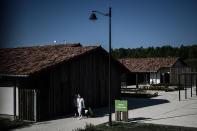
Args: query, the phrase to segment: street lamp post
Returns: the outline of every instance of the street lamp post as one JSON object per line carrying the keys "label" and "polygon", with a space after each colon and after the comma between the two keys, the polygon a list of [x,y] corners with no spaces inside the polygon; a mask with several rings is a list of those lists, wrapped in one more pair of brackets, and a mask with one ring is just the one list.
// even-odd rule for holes
{"label": "street lamp post", "polygon": [[109,112],[108,110],[109,116],[109,126],[113,125],[112,124],[111,111],[111,8],[109,8],[109,13],[106,13],[106,14],[99,11],[93,10],[91,15],[89,19],[92,20],[97,20],[97,18],[95,14],[96,13],[100,14],[104,16],[108,16],[109,18],[109,84],[108,93],[109,99],[108,97],[109,101],[109,104],[108,102],[109,106]]}

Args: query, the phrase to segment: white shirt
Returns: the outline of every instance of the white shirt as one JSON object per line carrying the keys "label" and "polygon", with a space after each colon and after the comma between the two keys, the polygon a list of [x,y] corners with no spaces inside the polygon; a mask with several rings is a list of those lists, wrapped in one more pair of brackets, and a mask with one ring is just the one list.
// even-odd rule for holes
{"label": "white shirt", "polygon": [[82,98],[77,98],[77,104],[78,108],[82,108],[84,105],[84,99]]}

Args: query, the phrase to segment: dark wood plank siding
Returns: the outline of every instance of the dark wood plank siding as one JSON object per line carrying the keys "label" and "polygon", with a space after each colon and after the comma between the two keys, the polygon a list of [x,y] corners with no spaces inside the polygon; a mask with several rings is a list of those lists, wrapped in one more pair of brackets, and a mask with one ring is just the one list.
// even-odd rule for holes
{"label": "dark wood plank siding", "polygon": [[[178,73],[192,72],[196,72],[196,69],[195,68],[185,67],[174,67],[170,69],[170,83],[178,84]],[[180,78],[180,82],[183,86],[184,85],[185,79],[184,78],[186,78],[186,83],[190,83],[191,81],[191,76],[190,75],[186,75],[185,77],[182,75]],[[195,75],[192,76],[193,81],[192,82],[194,86],[195,84]]]}
{"label": "dark wood plank siding", "polygon": [[[85,101],[86,107],[90,107],[94,108],[98,107],[107,106],[108,102],[108,67],[108,58],[107,54],[102,50],[98,50],[79,57],[64,63],[58,65],[53,68],[48,69],[41,72],[36,75],[32,76],[37,78],[32,78],[30,84],[34,83],[34,87],[38,88],[37,103],[37,114],[39,120],[43,120],[65,115],[73,112],[74,105],[73,102],[74,95],[77,93],[81,94]],[[112,81],[111,85],[112,89],[112,100],[120,97],[120,80],[121,72],[120,65],[112,61],[111,71]]]}
{"label": "dark wood plank siding", "polygon": [[19,119],[26,120],[34,121],[34,97],[33,90],[31,89],[23,89],[19,88]]}

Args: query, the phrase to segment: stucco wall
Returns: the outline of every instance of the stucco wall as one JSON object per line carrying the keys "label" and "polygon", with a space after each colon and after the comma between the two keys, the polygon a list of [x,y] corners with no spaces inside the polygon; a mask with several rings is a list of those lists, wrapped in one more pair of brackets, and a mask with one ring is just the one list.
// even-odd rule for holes
{"label": "stucco wall", "polygon": [[[14,87],[0,87],[0,114],[14,115]],[[18,88],[16,88],[16,115],[18,115]]]}

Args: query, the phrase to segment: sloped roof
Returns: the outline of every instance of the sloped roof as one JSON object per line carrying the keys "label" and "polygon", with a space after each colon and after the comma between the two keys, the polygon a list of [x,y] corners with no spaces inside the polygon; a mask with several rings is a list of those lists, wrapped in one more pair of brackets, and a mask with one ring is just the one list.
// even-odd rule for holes
{"label": "sloped roof", "polygon": [[169,57],[163,58],[159,57],[161,58],[129,58],[119,59],[119,61],[123,64],[132,72],[155,72],[159,70],[160,68],[165,67],[171,67],[175,64],[178,59],[179,61],[179,58],[177,57]]}
{"label": "sloped roof", "polygon": [[75,57],[89,52],[95,49],[100,48],[102,47],[98,46],[81,46],[79,42],[74,44],[65,44],[55,45],[37,46],[29,47],[9,48],[0,49],[0,74],[9,75],[28,75],[39,71],[43,69],[54,65],[71,59]]}

